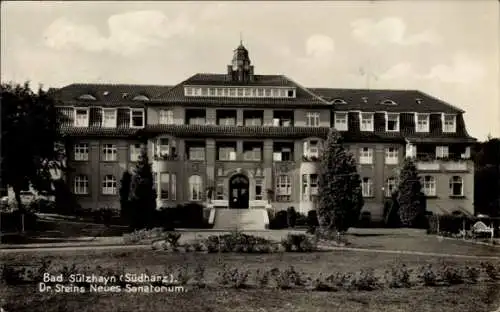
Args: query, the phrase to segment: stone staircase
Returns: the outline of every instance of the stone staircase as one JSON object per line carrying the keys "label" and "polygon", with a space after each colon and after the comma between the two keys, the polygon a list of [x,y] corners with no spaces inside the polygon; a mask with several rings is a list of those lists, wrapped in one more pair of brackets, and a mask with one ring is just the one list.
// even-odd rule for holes
{"label": "stone staircase", "polygon": [[263,230],[267,228],[269,224],[269,220],[267,211],[265,208],[257,209],[215,209],[214,229],[223,230]]}

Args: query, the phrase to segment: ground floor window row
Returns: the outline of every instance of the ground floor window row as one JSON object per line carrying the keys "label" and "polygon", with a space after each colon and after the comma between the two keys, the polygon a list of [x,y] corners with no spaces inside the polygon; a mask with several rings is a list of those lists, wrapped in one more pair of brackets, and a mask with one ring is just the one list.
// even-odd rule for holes
{"label": "ground floor window row", "polygon": [[[425,175],[420,178],[422,188],[422,192],[427,196],[431,197],[433,196],[437,196],[437,186],[436,177],[429,175]],[[448,187],[449,191],[449,196],[464,196],[464,179],[460,176],[453,176],[449,178],[449,183]],[[371,197],[375,196],[373,182],[373,178],[363,177],[362,180],[362,191],[363,197]],[[398,182],[395,177],[388,177],[385,181],[382,191],[385,197],[391,197],[392,194],[396,189]]]}
{"label": "ground floor window row", "polygon": [[[173,173],[153,173],[154,188],[158,190],[158,195],[160,199],[169,200],[177,200],[177,176]],[[292,180],[290,175],[282,174],[276,176],[275,180],[274,199],[279,202],[286,202],[292,200]],[[301,201],[316,201],[318,194],[318,186],[319,178],[317,174],[305,174],[301,176]],[[203,178],[198,175],[193,175],[188,178],[188,200],[195,201],[203,201],[204,186]],[[448,187],[450,196],[464,196],[464,182],[462,176],[453,176],[449,178],[449,183]],[[422,190],[426,196],[437,196],[437,182],[434,176],[426,175],[421,177]],[[101,193],[104,195],[117,195],[117,179],[111,175],[105,175],[101,184]],[[73,185],[74,194],[84,195],[89,193],[89,178],[85,175],[79,175],[74,178]],[[252,193],[254,200],[262,200],[267,198],[264,193],[264,179],[259,178],[254,180]],[[362,177],[361,185],[363,197],[374,197],[375,193],[373,179],[368,177]],[[385,197],[390,197],[396,188],[398,183],[396,177],[390,177],[385,180],[384,185],[381,190]],[[217,200],[224,200],[228,197],[225,191],[225,180],[217,179],[213,198]]]}

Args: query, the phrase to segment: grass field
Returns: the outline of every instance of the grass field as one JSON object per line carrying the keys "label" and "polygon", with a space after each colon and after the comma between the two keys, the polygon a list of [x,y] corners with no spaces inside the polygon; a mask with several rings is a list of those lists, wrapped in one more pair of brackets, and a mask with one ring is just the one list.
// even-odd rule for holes
{"label": "grass field", "polygon": [[[0,300],[6,312],[19,311],[177,311],[183,312],[212,311],[271,311],[275,312],[296,311],[368,311],[372,312],[415,311],[454,311],[491,312],[500,307],[500,285],[492,282],[482,282],[477,284],[466,284],[442,287],[426,287],[417,285],[409,289],[385,288],[381,290],[324,292],[301,290],[247,289],[241,290],[212,287],[201,289],[187,287],[187,293],[133,294],[48,294],[38,292],[35,285],[13,286],[0,286]],[[207,282],[214,281],[223,264],[232,267],[249,270],[278,268],[283,269],[293,265],[296,270],[312,276],[337,272],[358,272],[363,269],[372,268],[378,276],[403,262],[408,268],[416,270],[424,265],[430,264],[437,268],[444,260],[447,265],[459,267],[478,266],[481,261],[476,259],[446,258],[412,255],[402,255],[345,251],[308,253],[248,254],[222,254],[168,253],[149,250],[109,251],[73,251],[45,252],[41,250],[35,253],[0,254],[0,262],[34,264],[45,259],[56,265],[51,271],[75,264],[78,268],[89,267],[91,271],[98,266],[111,269],[124,268],[126,273],[142,273],[146,270],[153,273],[165,272],[171,266],[187,265],[191,268],[203,264]],[[445,247],[456,242],[437,242],[434,251],[441,245],[441,250],[451,249],[458,253],[492,255],[499,249],[484,250],[483,246],[464,245]],[[404,244],[405,238],[378,239],[374,236],[360,236],[355,245],[368,244],[373,238],[373,244],[382,249],[392,239],[393,245]],[[408,238],[417,244],[418,237]]]}

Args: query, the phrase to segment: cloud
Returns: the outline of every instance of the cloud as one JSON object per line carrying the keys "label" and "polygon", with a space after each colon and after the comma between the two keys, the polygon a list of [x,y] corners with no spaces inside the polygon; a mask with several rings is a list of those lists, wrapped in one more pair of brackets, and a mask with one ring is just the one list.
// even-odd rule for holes
{"label": "cloud", "polygon": [[306,52],[308,56],[316,58],[321,58],[326,56],[330,56],[334,51],[334,42],[332,38],[328,36],[320,34],[316,34],[309,37],[306,42]]}
{"label": "cloud", "polygon": [[68,49],[80,49],[91,52],[109,51],[113,53],[120,54],[127,56],[146,50],[151,47],[157,46],[162,44],[168,39],[174,36],[179,35],[189,34],[194,31],[194,27],[185,16],[181,16],[173,20],[171,20],[160,11],[136,11],[111,16],[108,20],[109,36],[102,35],[96,27],[91,25],[78,24],[66,18],[60,18],[53,22],[44,32],[45,43],[48,47],[59,50]]}
{"label": "cloud", "polygon": [[440,39],[438,35],[431,30],[427,30],[417,34],[409,35],[406,32],[406,24],[399,18],[390,17],[376,21],[369,19],[359,19],[351,23],[352,31],[353,36],[360,41],[372,45],[377,45],[387,43],[402,45],[416,45],[424,43],[438,43]]}
{"label": "cloud", "polygon": [[437,81],[441,83],[447,83],[466,84],[479,81],[485,76],[485,70],[481,62],[463,53],[456,53],[453,57],[450,64],[440,64],[432,66],[426,74],[419,74],[413,65],[407,62],[394,65],[385,72],[379,76],[380,79],[385,80],[411,79],[428,80]]}
{"label": "cloud", "polygon": [[464,83],[476,82],[482,79],[485,74],[485,69],[483,66],[481,61],[472,58],[463,53],[457,53],[452,60],[452,64],[450,65],[441,64],[433,66],[428,74],[423,78],[430,79],[436,79],[443,82],[450,83]]}

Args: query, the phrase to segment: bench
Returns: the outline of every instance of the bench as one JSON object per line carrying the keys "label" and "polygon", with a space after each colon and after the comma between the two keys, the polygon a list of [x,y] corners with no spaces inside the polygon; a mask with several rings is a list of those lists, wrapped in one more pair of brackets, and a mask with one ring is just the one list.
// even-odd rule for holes
{"label": "bench", "polygon": [[477,221],[472,227],[472,233],[475,234],[486,234],[484,233],[491,235],[491,238],[495,237],[494,236],[494,228],[492,227],[488,227],[484,222],[480,221]]}

